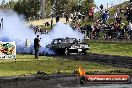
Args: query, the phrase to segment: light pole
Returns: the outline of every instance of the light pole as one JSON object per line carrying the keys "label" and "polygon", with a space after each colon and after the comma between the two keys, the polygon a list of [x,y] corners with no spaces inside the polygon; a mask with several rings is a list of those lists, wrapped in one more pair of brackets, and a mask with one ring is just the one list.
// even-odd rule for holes
{"label": "light pole", "polygon": [[53,3],[51,10],[51,31],[53,27],[53,16],[55,8],[56,0],[54,0]]}
{"label": "light pole", "polygon": [[53,27],[53,13],[51,11],[51,31]]}
{"label": "light pole", "polygon": [[3,31],[3,17],[1,20],[1,27]]}

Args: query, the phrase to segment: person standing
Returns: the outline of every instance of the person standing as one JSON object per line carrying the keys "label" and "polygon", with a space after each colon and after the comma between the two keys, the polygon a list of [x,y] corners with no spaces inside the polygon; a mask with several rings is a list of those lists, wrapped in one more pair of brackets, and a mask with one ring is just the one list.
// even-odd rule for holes
{"label": "person standing", "polygon": [[69,21],[69,17],[70,16],[66,15],[66,23],[70,22]]}
{"label": "person standing", "polygon": [[103,5],[101,3],[100,8],[102,12],[103,9]]}
{"label": "person standing", "polygon": [[56,23],[59,22],[60,17],[59,16],[58,14],[56,17]]}
{"label": "person standing", "polygon": [[40,40],[39,35],[36,36],[38,37],[34,39],[34,45],[35,55],[35,59],[38,59],[39,57],[39,48],[41,47],[40,44]]}
{"label": "person standing", "polygon": [[121,24],[122,18],[119,16],[118,15],[116,19],[115,19],[118,24]]}

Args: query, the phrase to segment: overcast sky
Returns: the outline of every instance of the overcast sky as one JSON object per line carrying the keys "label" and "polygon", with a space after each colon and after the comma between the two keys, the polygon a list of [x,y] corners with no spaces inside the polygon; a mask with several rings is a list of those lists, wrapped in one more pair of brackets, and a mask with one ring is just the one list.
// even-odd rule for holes
{"label": "overcast sky", "polygon": [[[108,2],[110,6],[111,5],[113,4],[113,5],[121,3],[125,1],[129,1],[127,0],[94,0],[96,5],[99,6],[101,5],[99,4],[102,4],[106,6],[107,6],[107,4]],[[0,4],[2,1],[4,0],[0,0]],[[7,2],[11,0],[5,0]]]}

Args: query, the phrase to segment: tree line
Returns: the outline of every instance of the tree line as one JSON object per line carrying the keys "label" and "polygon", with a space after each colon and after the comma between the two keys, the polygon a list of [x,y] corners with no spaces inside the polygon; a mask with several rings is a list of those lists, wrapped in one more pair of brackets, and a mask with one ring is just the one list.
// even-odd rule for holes
{"label": "tree line", "polygon": [[[58,15],[62,15],[63,12],[64,14],[69,15],[71,13],[76,12],[74,11],[80,12],[84,15],[87,15],[89,10],[92,7],[90,6],[94,6],[94,0],[46,0],[45,9],[46,17],[51,17],[51,14]],[[41,8],[42,2],[42,0],[19,0],[16,2],[15,2],[12,0],[10,1],[3,6],[0,6],[2,8],[12,9],[18,13],[18,14],[22,14],[25,15],[26,19],[27,18],[34,17],[32,16],[38,17],[40,16],[42,7]]]}

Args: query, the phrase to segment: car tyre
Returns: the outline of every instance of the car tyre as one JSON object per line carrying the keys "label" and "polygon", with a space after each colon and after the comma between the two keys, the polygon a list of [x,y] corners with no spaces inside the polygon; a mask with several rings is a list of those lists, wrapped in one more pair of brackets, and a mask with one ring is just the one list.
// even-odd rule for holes
{"label": "car tyre", "polygon": [[86,51],[81,52],[84,54],[82,55],[86,55],[87,54]]}

